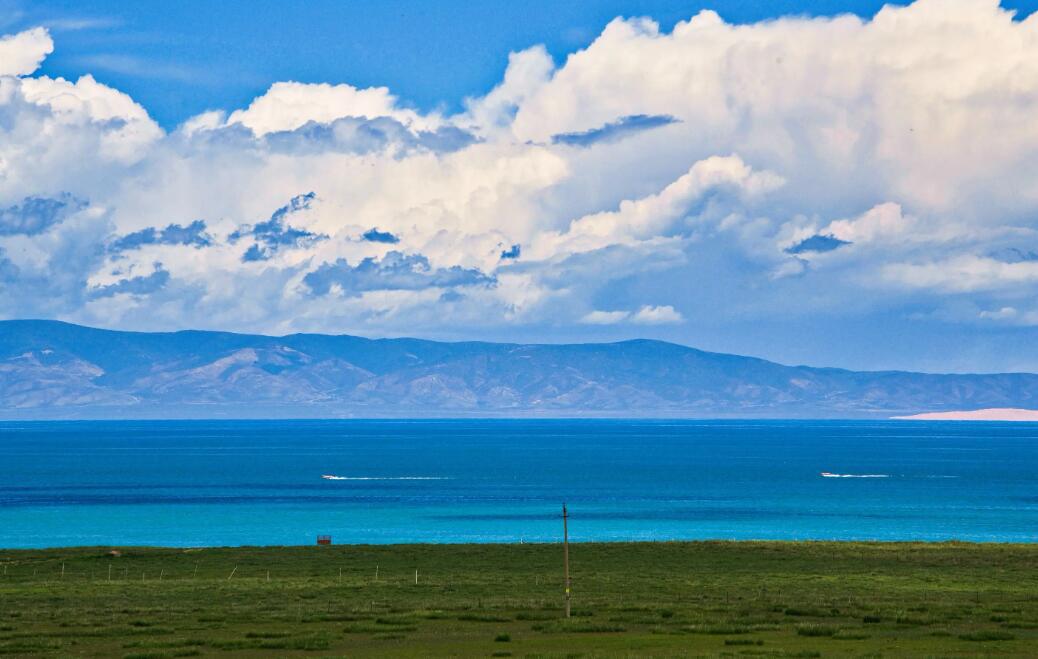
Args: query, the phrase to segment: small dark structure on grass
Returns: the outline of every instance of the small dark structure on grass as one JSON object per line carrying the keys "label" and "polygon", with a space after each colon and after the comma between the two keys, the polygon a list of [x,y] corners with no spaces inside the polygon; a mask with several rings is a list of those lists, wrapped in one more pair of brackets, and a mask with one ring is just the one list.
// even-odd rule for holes
{"label": "small dark structure on grass", "polygon": [[317,545],[331,545],[331,535],[317,535]]}

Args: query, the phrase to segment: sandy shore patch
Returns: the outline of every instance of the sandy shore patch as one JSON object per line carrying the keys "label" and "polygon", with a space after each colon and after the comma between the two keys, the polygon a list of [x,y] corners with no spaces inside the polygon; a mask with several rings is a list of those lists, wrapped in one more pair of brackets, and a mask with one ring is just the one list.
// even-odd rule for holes
{"label": "sandy shore patch", "polygon": [[990,408],[977,410],[923,413],[915,415],[891,417],[895,419],[918,420],[947,420],[970,421],[1027,421],[1038,422],[1038,410],[1011,408]]}

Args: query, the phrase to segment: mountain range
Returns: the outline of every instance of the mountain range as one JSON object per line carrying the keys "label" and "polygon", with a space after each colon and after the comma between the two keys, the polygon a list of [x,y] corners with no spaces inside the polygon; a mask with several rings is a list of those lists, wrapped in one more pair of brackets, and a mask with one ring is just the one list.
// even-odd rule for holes
{"label": "mountain range", "polygon": [[1038,375],[1026,373],[982,374],[931,374],[895,371],[861,372],[841,369],[783,365],[756,358],[715,353],[655,340],[560,345],[471,342],[448,343],[416,339],[371,339],[345,335],[297,334],[279,337],[207,331],[148,333],[96,329],[56,321],[0,320],[0,418],[192,418],[578,416],[721,418],[872,418],[951,410],[1038,406]]}

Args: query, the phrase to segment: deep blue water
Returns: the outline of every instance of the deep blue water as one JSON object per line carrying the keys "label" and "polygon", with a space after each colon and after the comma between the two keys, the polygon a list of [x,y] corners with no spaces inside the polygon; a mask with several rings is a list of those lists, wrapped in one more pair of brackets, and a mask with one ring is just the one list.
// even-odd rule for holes
{"label": "deep blue water", "polygon": [[[555,541],[560,537],[560,503],[569,503],[573,540],[757,539],[957,539],[977,541],[1038,541],[1038,424],[982,423],[743,421],[494,421],[0,422],[0,547],[130,544],[179,546],[313,543],[317,534],[331,534],[336,543]],[[886,478],[822,478],[819,473],[880,474]],[[323,480],[321,474],[339,475],[351,480]]]}

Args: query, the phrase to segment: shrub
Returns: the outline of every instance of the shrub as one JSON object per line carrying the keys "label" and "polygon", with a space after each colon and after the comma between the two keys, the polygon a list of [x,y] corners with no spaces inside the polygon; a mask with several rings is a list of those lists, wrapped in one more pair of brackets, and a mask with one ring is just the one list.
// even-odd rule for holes
{"label": "shrub", "polygon": [[758,646],[763,645],[763,641],[758,639],[725,639],[724,644],[727,646]]}
{"label": "shrub", "polygon": [[835,634],[831,637],[836,640],[865,640],[871,637],[866,634],[850,632],[840,632]]}
{"label": "shrub", "polygon": [[797,628],[797,633],[799,636],[812,637],[830,637],[836,634],[838,630],[832,627],[820,625],[804,625]]}
{"label": "shrub", "polygon": [[556,619],[558,614],[523,611],[525,612],[520,612],[515,616],[516,620],[523,621],[543,621]]}
{"label": "shrub", "polygon": [[1001,641],[1014,640],[1015,636],[1009,632],[999,631],[979,631],[970,633],[962,634],[958,637],[962,640],[983,642],[984,641]]}
{"label": "shrub", "polygon": [[499,615],[485,614],[474,614],[470,613],[457,616],[458,621],[467,621],[493,623],[508,622],[512,619],[511,618]]}

